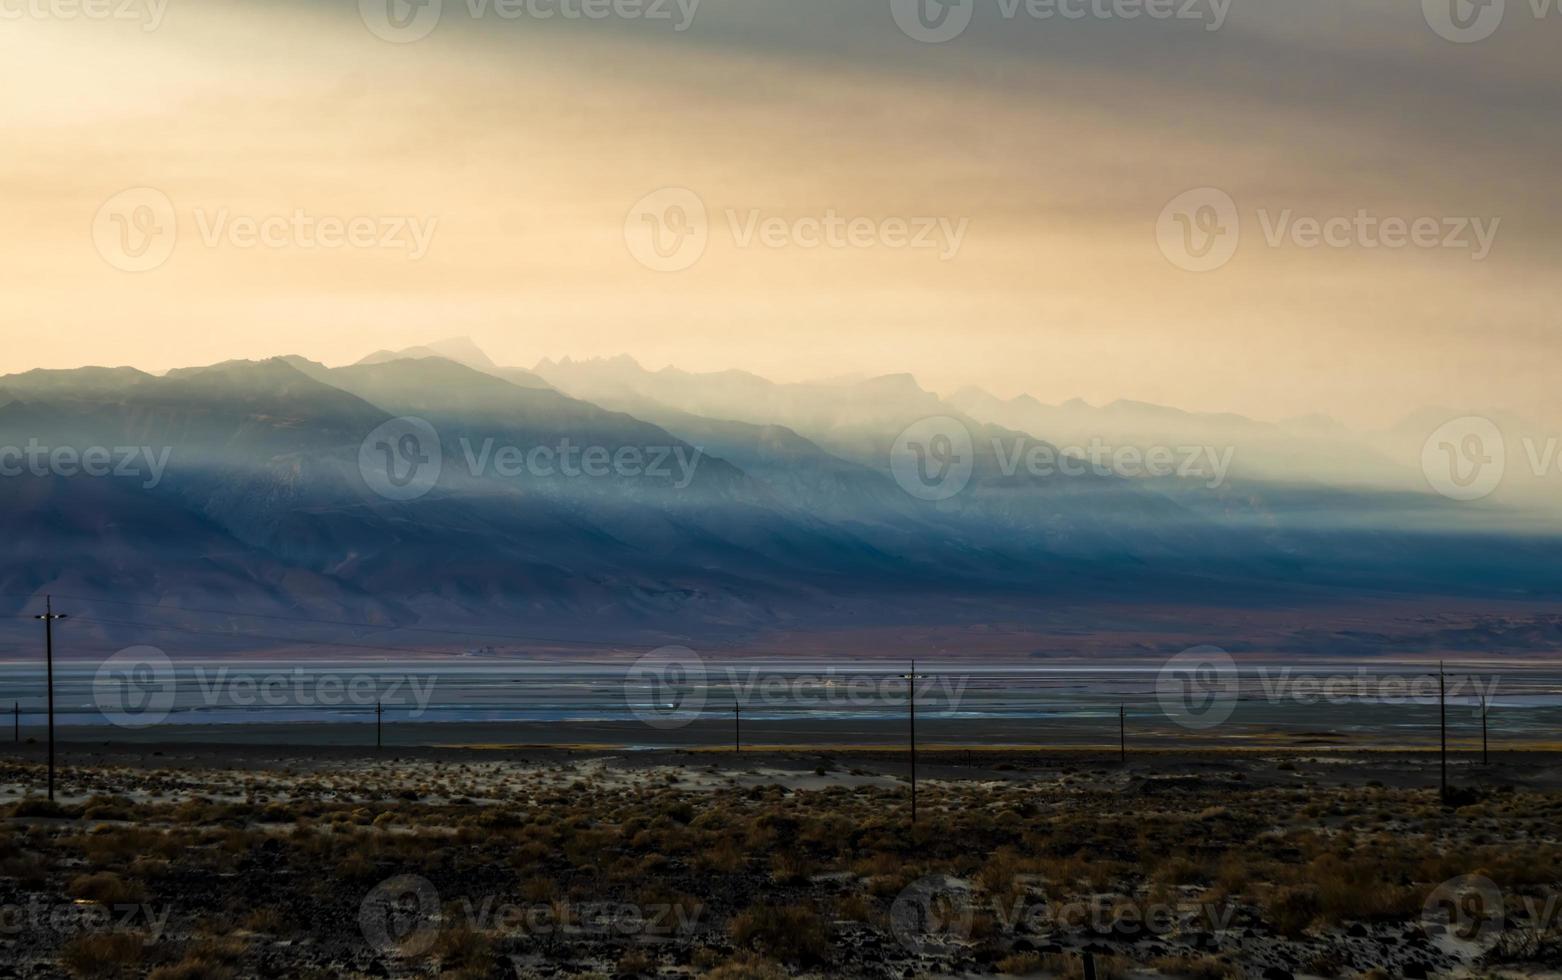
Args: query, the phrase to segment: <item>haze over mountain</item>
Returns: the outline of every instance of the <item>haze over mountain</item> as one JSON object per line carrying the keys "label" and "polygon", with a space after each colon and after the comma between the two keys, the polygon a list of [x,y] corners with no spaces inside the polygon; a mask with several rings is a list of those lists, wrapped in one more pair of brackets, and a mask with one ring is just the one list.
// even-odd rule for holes
{"label": "haze over mountain", "polygon": [[[1555,533],[1500,503],[1450,501],[1433,493],[1388,441],[1356,436],[1322,417],[1278,424],[1131,403],[1050,405],[967,390],[943,399],[906,374],[783,385],[743,372],[648,371],[630,359],[542,362],[531,370],[496,365],[469,340],[377,353],[335,369],[295,356],[178,369],[160,377],[126,368],[36,371],[0,378],[0,445],[74,454],[0,478],[9,547],[0,561],[0,592],[13,607],[40,591],[71,596],[83,631],[105,643],[133,642],[150,629],[218,653],[271,647],[256,622],[204,609],[377,625],[372,629],[320,626],[318,642],[373,642],[403,648],[526,650],[546,641],[599,649],[667,639],[739,645],[759,636],[953,629],[1046,630],[1060,604],[1122,624],[1141,619],[1219,620],[1197,610],[1341,607],[1367,600],[1470,608],[1553,602],[1562,588]],[[1090,458],[1091,445],[1171,450],[1171,472],[1129,472],[1131,457]],[[1547,650],[1557,639],[1528,606],[1498,633]],[[91,447],[134,451],[134,473],[88,475],[80,467]],[[509,635],[489,642],[442,639],[419,631],[460,628]],[[1393,650],[1397,639],[1350,642]]]}

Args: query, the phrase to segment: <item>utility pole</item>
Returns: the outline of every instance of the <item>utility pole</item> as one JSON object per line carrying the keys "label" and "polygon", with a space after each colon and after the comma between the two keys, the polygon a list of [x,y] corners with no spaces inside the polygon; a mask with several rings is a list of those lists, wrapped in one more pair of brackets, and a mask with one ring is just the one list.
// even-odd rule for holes
{"label": "utility pole", "polygon": [[14,742],[19,744],[20,740],[19,714],[19,702],[14,702],[14,707],[13,711],[14,717]]}
{"label": "utility pole", "polygon": [[382,748],[382,704],[381,700],[377,699],[376,706],[376,744],[377,750]]}
{"label": "utility pole", "polygon": [[734,706],[734,748],[735,754],[741,753],[741,738],[740,715],[741,707],[739,703],[735,701]]}
{"label": "utility pole", "polygon": [[917,817],[917,784],[916,761],[916,680],[923,675],[916,674],[915,659],[911,659],[911,673],[902,676],[908,680],[909,730],[911,823],[915,824]]}
{"label": "utility pole", "polygon": [[55,737],[54,696],[52,678],[52,624],[55,620],[67,618],[65,614],[53,614],[52,609],[52,597],[46,594],[46,613],[33,618],[45,621],[46,645],[46,669],[48,732],[48,800],[53,801],[55,797]]}
{"label": "utility pole", "polygon": [[1482,738],[1482,766],[1488,765],[1488,731],[1487,714],[1488,710],[1485,692],[1481,689],[1478,693],[1480,698],[1481,710]]}
{"label": "utility pole", "polygon": [[1125,764],[1126,762],[1126,706],[1120,703],[1119,719],[1120,717],[1120,761]]}
{"label": "utility pole", "polygon": [[1446,690],[1444,666],[1440,661],[1439,668],[1439,690],[1441,743],[1440,778],[1441,794],[1446,798],[1448,792],[1447,775],[1447,741],[1446,718]]}

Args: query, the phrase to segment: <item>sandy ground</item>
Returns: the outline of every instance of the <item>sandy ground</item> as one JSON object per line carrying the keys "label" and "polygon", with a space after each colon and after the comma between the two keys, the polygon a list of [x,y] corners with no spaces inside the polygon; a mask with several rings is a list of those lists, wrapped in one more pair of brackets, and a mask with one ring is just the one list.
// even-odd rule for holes
{"label": "sandy ground", "polygon": [[[108,796],[156,806],[198,800],[207,804],[385,806],[415,787],[417,803],[434,823],[571,793],[628,791],[730,800],[773,793],[827,800],[834,794],[901,794],[910,785],[910,757],[904,750],[875,746],[698,747],[660,748],[529,746],[474,740],[474,744],[387,745],[297,744],[310,733],[294,729],[282,740],[242,742],[75,740],[57,744],[57,799],[66,806]],[[1032,800],[1042,822],[1088,805],[1147,814],[1209,811],[1226,786],[1231,797],[1284,798],[1349,790],[1360,798],[1398,789],[1430,800],[1443,775],[1437,752],[1257,745],[1240,751],[1136,747],[1122,760],[1115,748],[968,748],[921,746],[917,762],[917,787],[928,796],[980,800],[1019,793]],[[1479,970],[1438,954],[1415,928],[1399,923],[1326,929],[1301,943],[1248,927],[1203,929],[1158,942],[1180,955],[1218,954],[1244,966],[1244,976],[1311,978],[1295,964],[1325,951],[1347,963],[1388,965],[1387,975],[1562,978],[1551,964]],[[839,922],[833,943],[849,951],[837,969],[791,975],[900,977],[973,975],[957,945],[901,943],[886,929]],[[1492,795],[1562,793],[1562,752],[1502,750],[1482,765],[1478,752],[1456,752],[1448,760],[1448,780],[1454,788]],[[320,949],[301,952],[296,940],[250,935],[250,954],[294,969],[301,963],[341,976],[379,976],[385,967],[359,939],[354,892],[343,920],[321,929]],[[26,742],[0,745],[0,805],[41,794],[46,745]],[[513,976],[613,975],[617,946],[579,947],[568,970],[546,952],[515,958]],[[1134,947],[1088,933],[1056,930],[1029,946],[1039,952],[1055,948],[1072,963],[1087,950],[1125,954]],[[48,949],[0,937],[25,966],[16,976],[70,977],[50,966]],[[70,822],[14,816],[12,830],[69,832]],[[1296,812],[1275,812],[1276,825],[1309,826]],[[804,887],[828,892],[840,883],[823,874]],[[272,825],[252,824],[245,831],[262,837],[286,832]],[[464,882],[440,879],[441,895],[457,895]],[[1119,977],[1151,978],[1169,975],[1135,967]],[[374,831],[398,836],[411,828],[375,825]],[[186,921],[184,944],[203,926]],[[1416,974],[1394,972],[1415,963]]]}
{"label": "sandy ground", "polygon": [[[55,749],[61,790],[70,792],[71,768],[179,771],[199,782],[201,773],[324,773],[382,769],[406,774],[458,764],[494,772],[548,768],[587,772],[626,784],[675,774],[684,789],[753,784],[776,785],[793,790],[909,784],[910,754],[903,748],[835,745],[723,747],[653,748],[507,744],[485,741],[375,747],[347,743],[299,744],[305,733],[292,732],[286,740],[232,742],[170,741],[60,741]],[[1442,762],[1436,750],[1254,747],[1239,751],[1137,747],[1122,756],[1116,749],[1086,748],[1039,749],[1021,746],[966,748],[919,744],[916,767],[919,781],[1025,782],[1076,774],[1078,779],[1117,782],[1125,778],[1197,780],[1202,774],[1240,772],[1252,786],[1309,786],[1438,788]],[[1478,748],[1450,751],[1447,763],[1449,785],[1477,788],[1513,787],[1541,792],[1562,791],[1562,752],[1542,750],[1492,752],[1484,765]],[[48,756],[43,742],[0,744],[0,758],[42,763]],[[24,795],[37,787],[0,784],[0,798]]]}

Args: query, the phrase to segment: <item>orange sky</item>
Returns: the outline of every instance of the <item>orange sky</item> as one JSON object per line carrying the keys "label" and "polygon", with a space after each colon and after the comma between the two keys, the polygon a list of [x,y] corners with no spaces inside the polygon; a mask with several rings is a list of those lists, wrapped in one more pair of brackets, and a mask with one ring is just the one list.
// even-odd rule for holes
{"label": "orange sky", "polygon": [[[1419,406],[1500,407],[1557,422],[1559,161],[1555,56],[1562,18],[1535,24],[1522,4],[1490,39],[1464,45],[1439,38],[1413,4],[1242,3],[1220,23],[1106,19],[1036,21],[981,5],[961,37],[925,45],[898,29],[888,0],[704,1],[685,30],[642,19],[507,19],[449,0],[429,36],[408,44],[377,38],[355,1],[140,3],[141,21],[68,19],[48,7],[0,23],[1,153],[1,370],[125,362],[149,369],[294,351],[330,363],[454,334],[470,334],[500,361],[631,353],[652,366],[744,367],[785,381],[855,372],[911,371],[935,389],[971,384],[1053,400],[1133,398],[1272,418],[1321,410],[1364,425],[1390,422]],[[1156,232],[1169,201],[1206,186],[1230,195],[1242,236],[1228,262],[1209,272],[1186,271]],[[692,191],[701,253],[645,261],[645,208],[672,244],[669,187]],[[1384,219],[1435,220],[1440,244],[1471,217],[1496,232],[1483,249],[1468,229],[1455,247],[1368,247]],[[1341,245],[1308,246],[1307,222],[1349,218]]]}

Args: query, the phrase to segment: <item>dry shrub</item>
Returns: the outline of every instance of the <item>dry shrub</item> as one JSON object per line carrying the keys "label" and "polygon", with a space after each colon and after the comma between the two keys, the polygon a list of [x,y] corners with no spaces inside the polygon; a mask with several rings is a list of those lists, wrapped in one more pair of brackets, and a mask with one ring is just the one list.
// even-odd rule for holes
{"label": "dry shrub", "polygon": [[767,956],[795,962],[823,961],[828,949],[828,935],[824,922],[813,910],[804,906],[776,906],[764,904],[753,906],[736,917],[731,924],[730,933],[737,944]]}
{"label": "dry shrub", "polygon": [[1232,964],[1212,956],[1204,955],[1179,955],[1156,958],[1150,965],[1160,973],[1188,980],[1242,980],[1242,971]]}
{"label": "dry shrub", "polygon": [[145,952],[144,937],[139,933],[116,931],[92,933],[75,938],[68,942],[61,951],[61,962],[72,974],[85,980],[103,980],[132,974],[140,964]]}
{"label": "dry shrub", "polygon": [[113,872],[100,872],[77,876],[70,881],[68,891],[73,897],[97,902],[107,905],[114,905],[140,902],[144,897],[144,891],[139,883],[126,881]]}
{"label": "dry shrub", "polygon": [[704,974],[705,980],[787,980],[788,973],[775,962],[747,954],[743,954],[727,961]]}

